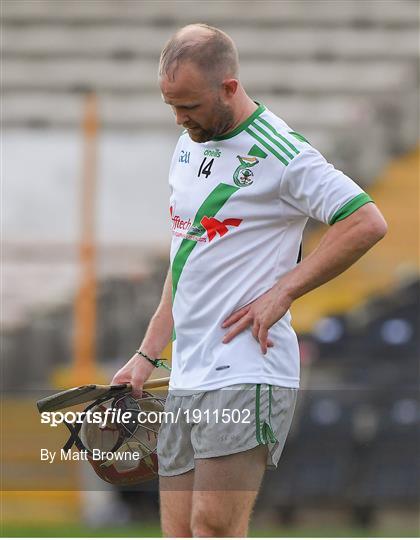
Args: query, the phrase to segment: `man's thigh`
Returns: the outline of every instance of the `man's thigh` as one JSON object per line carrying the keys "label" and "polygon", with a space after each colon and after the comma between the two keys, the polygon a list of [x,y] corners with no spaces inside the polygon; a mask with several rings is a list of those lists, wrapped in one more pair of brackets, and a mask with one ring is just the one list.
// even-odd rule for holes
{"label": "man's thigh", "polygon": [[194,536],[246,536],[250,517],[266,467],[267,453],[267,446],[259,446],[250,450],[226,456],[195,460],[194,485],[192,504],[191,529]]}

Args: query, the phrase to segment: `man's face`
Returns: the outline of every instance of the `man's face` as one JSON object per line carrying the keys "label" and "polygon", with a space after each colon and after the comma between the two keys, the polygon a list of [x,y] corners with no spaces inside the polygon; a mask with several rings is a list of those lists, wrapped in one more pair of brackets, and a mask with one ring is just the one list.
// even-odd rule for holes
{"label": "man's face", "polygon": [[182,125],[188,132],[191,139],[196,142],[206,142],[230,130],[234,121],[233,112],[222,85],[218,88],[213,87],[194,65],[188,62],[184,62],[177,67],[173,80],[164,75],[159,81],[163,100],[172,107],[178,125]]}

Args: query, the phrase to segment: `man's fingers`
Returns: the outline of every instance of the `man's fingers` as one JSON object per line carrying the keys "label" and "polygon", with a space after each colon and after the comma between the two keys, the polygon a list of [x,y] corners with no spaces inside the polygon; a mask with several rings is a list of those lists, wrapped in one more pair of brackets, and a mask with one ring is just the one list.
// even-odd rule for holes
{"label": "man's fingers", "polygon": [[240,320],[249,310],[249,306],[245,306],[232,314],[226,319],[224,321],[222,324],[222,328],[226,328],[230,326]]}
{"label": "man's fingers", "polygon": [[131,384],[132,388],[132,392],[131,392],[133,396],[138,398],[142,397],[143,382],[135,379],[132,379]]}
{"label": "man's fingers", "polygon": [[142,395],[143,381],[134,379],[128,375],[124,376],[123,374],[119,374],[117,373],[112,380],[110,384],[112,385],[125,384],[130,384],[132,388],[131,394],[135,397],[140,398]]}
{"label": "man's fingers", "polygon": [[132,387],[132,389],[131,394],[136,398],[141,398],[143,394],[143,390],[142,387],[136,387],[138,388]]}
{"label": "man's fingers", "polygon": [[254,338],[259,342],[262,354],[265,355],[268,349],[274,346],[274,342],[268,338],[268,328],[261,325],[259,321],[253,318],[249,313],[250,307],[246,306],[239,310],[226,319],[222,325],[222,327],[226,327],[234,325],[224,337],[223,339],[223,343],[229,343],[233,338],[252,324],[251,332]]}
{"label": "man's fingers", "polygon": [[[256,321],[254,321],[252,328],[252,334],[255,339],[262,345],[262,352],[264,347],[265,353],[264,351],[263,354],[266,354],[267,350],[266,349],[274,346],[274,344],[272,340],[268,338],[268,329],[265,329],[265,333],[261,334],[261,330],[263,327]],[[266,340],[264,343],[264,336],[265,335]]]}
{"label": "man's fingers", "polygon": [[117,373],[113,378],[111,382],[110,381],[110,385],[115,385],[124,384],[130,381],[125,378],[121,376]]}
{"label": "man's fingers", "polygon": [[252,328],[252,334],[254,338],[258,341],[259,325],[259,323],[255,320],[254,320]]}
{"label": "man's fingers", "polygon": [[234,337],[245,329],[250,326],[251,322],[250,318],[244,317],[236,324],[236,325],[232,327],[228,333],[224,336],[223,340],[222,340],[225,344],[230,342]]}
{"label": "man's fingers", "polygon": [[260,326],[258,336],[258,340],[260,344],[261,350],[264,355],[267,353],[267,346],[268,332],[268,328],[264,327],[265,326]]}
{"label": "man's fingers", "polygon": [[223,343],[228,343],[237,335],[247,328],[252,324],[252,328],[251,329],[253,337],[259,342],[261,348],[262,354],[266,354],[268,348],[274,347],[274,342],[268,338],[268,328],[261,326],[260,323],[252,319],[251,317],[243,316],[241,320],[235,324],[223,338]]}

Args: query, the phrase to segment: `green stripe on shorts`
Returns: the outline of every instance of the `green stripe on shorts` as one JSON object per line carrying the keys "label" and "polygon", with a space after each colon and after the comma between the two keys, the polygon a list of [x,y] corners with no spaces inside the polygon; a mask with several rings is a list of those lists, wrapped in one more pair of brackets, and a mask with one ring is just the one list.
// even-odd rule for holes
{"label": "green stripe on shorts", "polygon": [[263,444],[262,442],[261,435],[260,414],[260,397],[261,385],[257,383],[256,388],[256,401],[255,405],[256,413],[256,437],[257,441],[259,444]]}

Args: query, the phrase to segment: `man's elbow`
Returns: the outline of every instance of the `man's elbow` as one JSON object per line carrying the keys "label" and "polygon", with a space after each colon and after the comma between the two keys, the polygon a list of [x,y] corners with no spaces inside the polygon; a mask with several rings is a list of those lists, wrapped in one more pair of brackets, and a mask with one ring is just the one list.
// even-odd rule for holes
{"label": "man's elbow", "polygon": [[376,212],[370,216],[365,225],[365,238],[368,243],[372,246],[381,240],[386,234],[388,230],[388,226],[386,221],[382,215],[377,208],[375,208]]}

